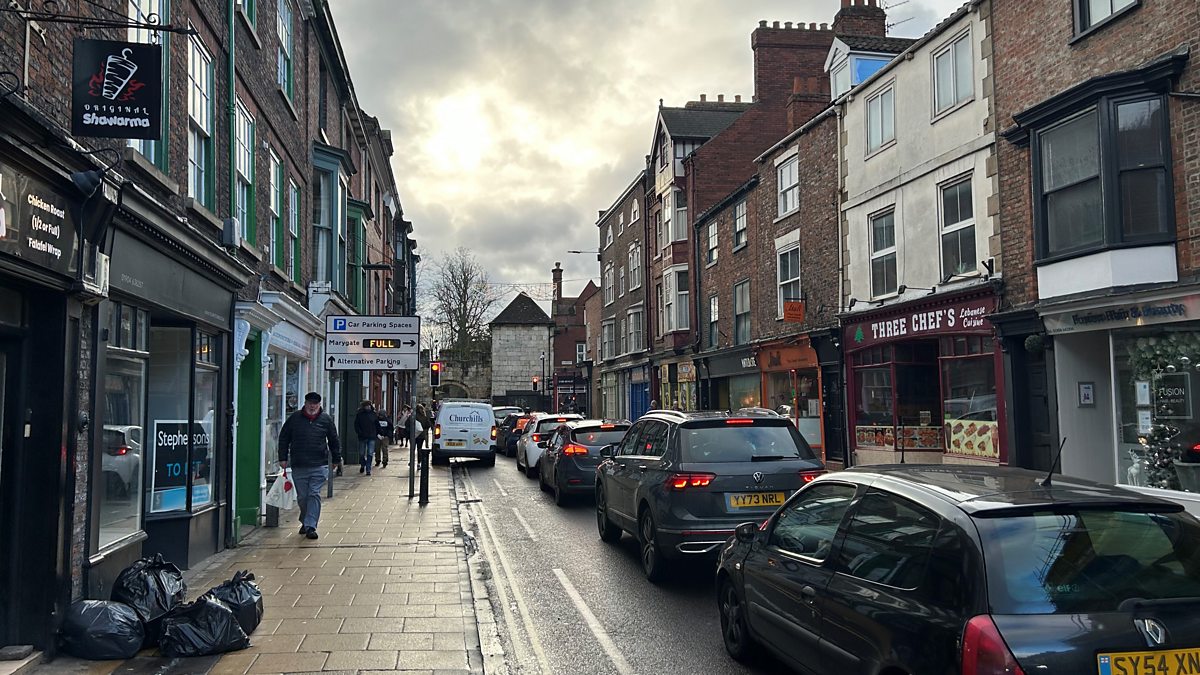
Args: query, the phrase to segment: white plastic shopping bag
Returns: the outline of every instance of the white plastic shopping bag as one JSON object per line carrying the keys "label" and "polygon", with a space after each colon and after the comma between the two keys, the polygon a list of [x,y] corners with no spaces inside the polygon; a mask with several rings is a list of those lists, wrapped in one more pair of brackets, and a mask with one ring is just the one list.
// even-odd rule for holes
{"label": "white plastic shopping bag", "polygon": [[281,510],[290,510],[297,507],[296,489],[291,477],[290,470],[285,469],[281,475],[275,480],[271,488],[266,495],[266,504],[277,508]]}

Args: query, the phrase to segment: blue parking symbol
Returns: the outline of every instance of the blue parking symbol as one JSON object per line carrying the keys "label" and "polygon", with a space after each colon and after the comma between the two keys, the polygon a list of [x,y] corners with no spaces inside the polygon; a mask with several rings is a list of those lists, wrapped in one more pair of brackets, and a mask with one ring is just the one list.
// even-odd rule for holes
{"label": "blue parking symbol", "polygon": [[345,319],[335,318],[333,321],[333,330],[338,331],[343,331],[347,329],[347,320]]}

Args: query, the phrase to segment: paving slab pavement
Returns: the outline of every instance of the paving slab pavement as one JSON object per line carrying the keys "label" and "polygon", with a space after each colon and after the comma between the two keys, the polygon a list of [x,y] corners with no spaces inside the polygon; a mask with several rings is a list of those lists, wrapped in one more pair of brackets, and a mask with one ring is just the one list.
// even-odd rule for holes
{"label": "paving slab pavement", "polygon": [[[257,528],[235,548],[216,554],[185,574],[191,600],[241,570],[252,570],[264,595],[264,617],[248,649],[215,657],[170,660],[149,649],[127,662],[89,662],[65,656],[21,671],[45,674],[180,673],[215,674],[332,672],[483,673],[484,666],[466,548],[449,467],[430,467],[430,504],[419,506],[416,498],[409,500],[407,462],[392,462],[388,468],[374,468],[372,477],[358,474],[356,466],[346,466],[344,476],[335,479],[335,498],[324,500],[317,541],[298,535],[298,511],[281,512],[279,528]],[[392,447],[392,458],[407,458],[407,450]]]}

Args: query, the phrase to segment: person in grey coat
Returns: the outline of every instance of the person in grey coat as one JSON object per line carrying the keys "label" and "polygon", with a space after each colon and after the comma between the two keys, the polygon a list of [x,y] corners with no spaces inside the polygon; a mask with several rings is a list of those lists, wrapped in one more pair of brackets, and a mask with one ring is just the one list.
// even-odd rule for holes
{"label": "person in grey coat", "polygon": [[300,534],[314,540],[318,538],[317,528],[321,509],[321,490],[328,478],[330,461],[341,469],[342,458],[339,438],[334,421],[321,407],[321,395],[311,391],[305,397],[305,405],[287,418],[280,432],[278,442],[279,465],[286,470],[290,463],[293,482],[295,486],[301,521]]}

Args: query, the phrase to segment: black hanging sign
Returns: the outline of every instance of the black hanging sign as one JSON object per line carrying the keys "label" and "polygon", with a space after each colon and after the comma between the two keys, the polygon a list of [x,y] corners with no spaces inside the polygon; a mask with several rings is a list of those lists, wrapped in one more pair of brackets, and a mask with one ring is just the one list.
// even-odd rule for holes
{"label": "black hanging sign", "polygon": [[162,93],[162,48],[158,45],[104,40],[76,39],[74,45],[72,96],[72,133],[78,136],[158,140],[161,136]]}

